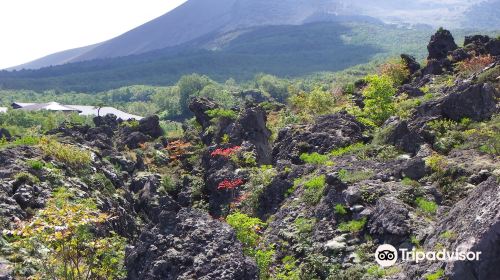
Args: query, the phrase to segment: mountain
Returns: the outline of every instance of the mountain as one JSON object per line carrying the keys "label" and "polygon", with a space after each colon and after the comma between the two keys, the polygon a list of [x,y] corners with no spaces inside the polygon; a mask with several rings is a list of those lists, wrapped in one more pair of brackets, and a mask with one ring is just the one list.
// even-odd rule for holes
{"label": "mountain", "polygon": [[[488,7],[497,7],[500,0],[485,1],[481,0],[452,0],[440,1],[420,0],[409,2],[404,2],[393,0],[377,0],[373,1],[361,0],[346,1],[342,0],[189,0],[174,10],[158,18],[110,40],[94,45],[55,54],[12,68],[13,69],[36,69],[47,66],[98,59],[127,56],[141,54],[170,47],[179,46],[205,37],[233,39],[239,36],[245,29],[273,25],[299,25],[340,16],[368,16],[388,22],[406,25],[425,24],[435,27],[442,26],[458,28],[463,27],[485,27],[484,21],[476,23],[475,19],[485,13],[492,15],[492,11]],[[499,28],[500,24],[497,19],[489,28]],[[205,45],[191,45],[200,48]],[[464,18],[467,14],[471,18]]]}

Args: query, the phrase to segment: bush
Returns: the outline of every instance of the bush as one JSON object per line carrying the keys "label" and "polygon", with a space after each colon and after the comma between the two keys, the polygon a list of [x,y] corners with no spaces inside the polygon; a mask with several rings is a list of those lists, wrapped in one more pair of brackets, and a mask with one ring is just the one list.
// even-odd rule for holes
{"label": "bush", "polygon": [[436,280],[440,279],[445,275],[445,271],[442,269],[438,269],[437,271],[431,274],[426,275],[425,278],[427,280]]}
{"label": "bush", "polygon": [[436,153],[433,153],[432,155],[428,157],[425,161],[426,166],[428,166],[431,170],[439,175],[444,175],[445,171],[447,167],[447,163],[446,159],[442,156]]}
{"label": "bush", "polygon": [[324,189],[326,184],[326,177],[325,175],[321,175],[313,178],[305,183],[304,184],[305,189],[303,197],[305,202],[309,204],[310,205],[315,205],[320,201],[323,196]]}
{"label": "bush", "polygon": [[175,193],[177,189],[177,185],[174,181],[170,176],[166,175],[165,177],[164,175],[161,181],[161,185],[159,191],[162,193],[171,194]]}
{"label": "bush", "polygon": [[341,204],[336,204],[334,210],[335,213],[340,215],[344,215],[347,214],[347,211],[345,206]]}
{"label": "bush", "polygon": [[206,112],[210,118],[215,119],[224,118],[233,119],[233,120],[237,118],[237,114],[235,111],[228,109],[219,108],[215,109],[209,110]]}
{"label": "bush", "polygon": [[360,142],[361,143],[356,143],[348,146],[336,149],[330,152],[330,155],[338,157],[338,156],[342,156],[346,154],[349,154],[356,153],[364,149],[366,145],[364,143]]}
{"label": "bush", "polygon": [[458,68],[459,71],[462,76],[468,76],[474,73],[478,72],[482,70],[486,67],[496,61],[495,60],[491,55],[483,55],[481,56],[475,56],[469,59],[467,59],[459,63]]}
{"label": "bush", "polygon": [[388,76],[393,82],[394,86],[399,86],[401,85],[408,80],[410,76],[410,72],[408,68],[402,59],[395,59],[383,64],[379,67],[379,71],[380,75]]}
{"label": "bush", "polygon": [[328,155],[322,155],[316,152],[311,154],[305,153],[301,154],[300,159],[306,163],[311,164],[320,165],[324,165],[331,166],[334,164],[333,163]]}
{"label": "bush", "polygon": [[127,275],[124,269],[125,239],[111,232],[108,237],[95,236],[94,229],[110,219],[109,215],[99,212],[93,200],[89,199],[79,199],[75,200],[73,194],[65,189],[58,189],[47,203],[47,207],[39,211],[31,221],[21,224],[19,229],[13,233],[20,238],[12,244],[19,250],[26,250],[33,254],[33,261],[38,269],[35,275],[35,279],[70,279],[74,280],[87,279],[119,279]]}
{"label": "bush", "polygon": [[40,179],[31,174],[27,172],[21,172],[19,173],[18,173],[14,176],[15,184],[36,184],[40,183]]}
{"label": "bush", "polygon": [[336,102],[333,95],[331,93],[324,90],[320,87],[315,87],[311,92],[307,94],[302,92],[293,95],[289,98],[289,102],[294,110],[305,119],[308,120],[315,116],[324,115],[329,114],[335,112],[336,108]]}
{"label": "bush", "polygon": [[383,75],[381,76],[374,75],[365,77],[368,85],[363,91],[365,106],[363,110],[363,115],[372,121],[377,125],[381,125],[388,118],[395,113],[395,108],[393,100],[396,92],[392,80],[387,76]]}
{"label": "bush", "polygon": [[366,217],[359,220],[354,220],[347,222],[339,224],[338,229],[341,231],[355,233],[359,232],[363,229],[365,225],[367,220]]}
{"label": "bush", "polygon": [[416,203],[419,208],[420,209],[426,213],[430,214],[434,214],[437,212],[438,206],[435,202],[426,200],[427,199],[421,198],[417,198],[416,201]]}
{"label": "bush", "polygon": [[91,165],[92,160],[91,153],[87,151],[83,150],[71,145],[63,144],[51,139],[43,138],[40,142],[41,148],[47,156],[51,156],[65,164],[73,168],[85,168]]}
{"label": "bush", "polygon": [[243,245],[244,250],[245,254],[255,257],[256,252],[255,249],[257,247],[260,237],[258,233],[261,229],[267,225],[258,218],[253,218],[247,215],[242,213],[237,212],[227,216],[226,220],[229,225],[235,229],[237,238]]}
{"label": "bush", "polygon": [[44,162],[36,160],[29,160],[26,162],[28,166],[34,170],[41,170],[44,166],[45,165]]}

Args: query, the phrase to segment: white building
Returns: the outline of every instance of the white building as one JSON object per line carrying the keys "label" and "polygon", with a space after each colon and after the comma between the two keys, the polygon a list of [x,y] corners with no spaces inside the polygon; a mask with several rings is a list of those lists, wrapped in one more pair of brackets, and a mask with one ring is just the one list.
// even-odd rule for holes
{"label": "white building", "polygon": [[73,112],[83,116],[98,116],[96,115],[104,116],[110,114],[112,114],[119,118],[123,120],[127,120],[131,119],[138,120],[142,119],[143,117],[127,113],[112,107],[98,107],[94,106],[72,105],[63,105],[56,102],[42,103],[24,103],[16,102],[11,105],[13,109],[28,111],[35,111],[44,110],[64,112]]}

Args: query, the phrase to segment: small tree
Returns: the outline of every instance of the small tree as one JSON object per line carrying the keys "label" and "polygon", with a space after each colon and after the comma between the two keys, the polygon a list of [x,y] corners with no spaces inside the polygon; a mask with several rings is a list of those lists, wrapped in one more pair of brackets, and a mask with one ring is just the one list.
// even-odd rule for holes
{"label": "small tree", "polygon": [[92,199],[74,199],[73,194],[65,189],[58,189],[54,194],[53,198],[49,200],[45,209],[39,211],[31,221],[21,224],[18,230],[13,233],[20,238],[12,244],[19,250],[27,250],[34,257],[33,261],[39,269],[34,279],[59,279],[84,280],[118,279],[125,276],[125,271],[123,267],[125,239],[113,233],[108,237],[101,237],[96,235],[96,229],[106,221],[110,219],[109,215],[100,212]]}
{"label": "small tree", "polygon": [[379,76],[377,75],[370,75],[365,78],[369,85],[364,89],[363,94],[365,98],[364,102],[365,106],[363,112],[366,117],[374,122],[375,124],[380,125],[395,112],[395,108],[393,100],[396,92],[395,88],[393,86],[393,81],[388,76],[384,75]]}

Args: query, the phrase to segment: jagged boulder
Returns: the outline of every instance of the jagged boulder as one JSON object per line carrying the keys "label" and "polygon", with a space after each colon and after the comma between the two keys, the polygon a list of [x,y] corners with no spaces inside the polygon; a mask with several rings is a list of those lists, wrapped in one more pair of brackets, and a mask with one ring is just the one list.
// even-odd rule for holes
{"label": "jagged boulder", "polygon": [[186,279],[223,279],[227,280],[240,279],[257,279],[257,266],[250,258],[244,256],[241,245],[237,240],[234,232],[229,225],[213,219],[202,211],[191,209],[181,209],[178,213],[172,204],[169,209],[161,212],[158,224],[144,230],[134,246],[128,248],[126,255],[126,265],[128,273],[128,279]]}
{"label": "jagged boulder", "polygon": [[139,145],[148,141],[150,138],[144,134],[136,131],[129,134],[128,134],[124,140],[124,144],[126,144],[130,149],[134,149],[139,148]]}
{"label": "jagged boulder", "polygon": [[269,164],[271,161],[271,147],[269,141],[272,132],[266,126],[267,119],[266,112],[261,107],[255,106],[250,106],[245,109],[235,123],[227,129],[228,134],[232,142],[239,145],[244,141],[247,141],[254,145],[256,151],[258,163],[265,164]]}
{"label": "jagged boulder", "polygon": [[203,130],[207,129],[211,124],[211,118],[208,116],[207,111],[219,108],[219,105],[211,100],[207,98],[195,98],[193,99],[192,99],[188,106],[190,110],[195,116],[197,122],[201,125]]}
{"label": "jagged boulder", "polygon": [[391,126],[392,130],[389,134],[386,141],[409,153],[416,153],[422,143],[433,143],[434,137],[427,129],[426,124],[430,121],[438,119],[450,119],[455,121],[459,121],[464,118],[469,118],[475,121],[483,121],[489,119],[496,111],[496,97],[497,93],[494,87],[489,84],[476,84],[468,82],[449,89],[449,93],[439,99],[428,102],[421,105],[416,108],[414,113],[409,120],[389,120],[384,126]]}
{"label": "jagged boulder", "polygon": [[142,119],[139,122],[138,131],[142,133],[155,139],[163,135],[163,131],[159,123],[159,118],[157,115],[153,115]]}
{"label": "jagged boulder", "polygon": [[301,163],[299,158],[301,153],[308,153],[317,152],[323,154],[331,151],[331,150],[365,140],[363,134],[366,127],[346,112],[344,111],[334,114],[320,117],[311,125],[305,125],[292,127],[288,127],[280,131],[273,150],[273,160],[275,161],[288,159],[297,164]]}
{"label": "jagged boulder", "polygon": [[466,117],[476,121],[482,121],[490,118],[496,110],[496,102],[495,97],[497,93],[495,89],[489,84],[472,84],[470,85],[466,85],[444,98],[441,105],[443,117],[457,121]]}
{"label": "jagged boulder", "polygon": [[409,217],[409,211],[407,206],[396,198],[392,197],[383,197],[378,200],[373,214],[368,225],[370,234],[378,238],[382,243],[399,244],[406,238],[410,232],[410,228],[408,223]]}
{"label": "jagged boulder", "polygon": [[428,60],[436,59],[437,60],[445,59],[450,51],[454,51],[458,48],[450,31],[444,29],[440,29],[432,36],[430,41],[427,47],[429,53]]}
{"label": "jagged boulder", "polygon": [[[452,252],[456,250],[464,251],[481,252],[480,259],[475,261],[463,260],[444,262],[405,263],[402,268],[406,275],[397,279],[416,279],[429,272],[433,272],[440,268],[444,268],[446,278],[454,280],[478,279],[479,280],[500,279],[500,238],[500,194],[500,187],[497,176],[492,176],[478,186],[464,199],[456,204],[442,216],[437,219],[438,223],[435,228],[422,245],[424,251],[435,251],[436,246],[443,247]],[[444,236],[445,231],[450,237]]]}
{"label": "jagged boulder", "polygon": [[113,130],[115,130],[118,126],[120,122],[115,115],[111,114],[108,114],[104,116],[98,116],[93,118],[93,121],[96,127],[109,127]]}

